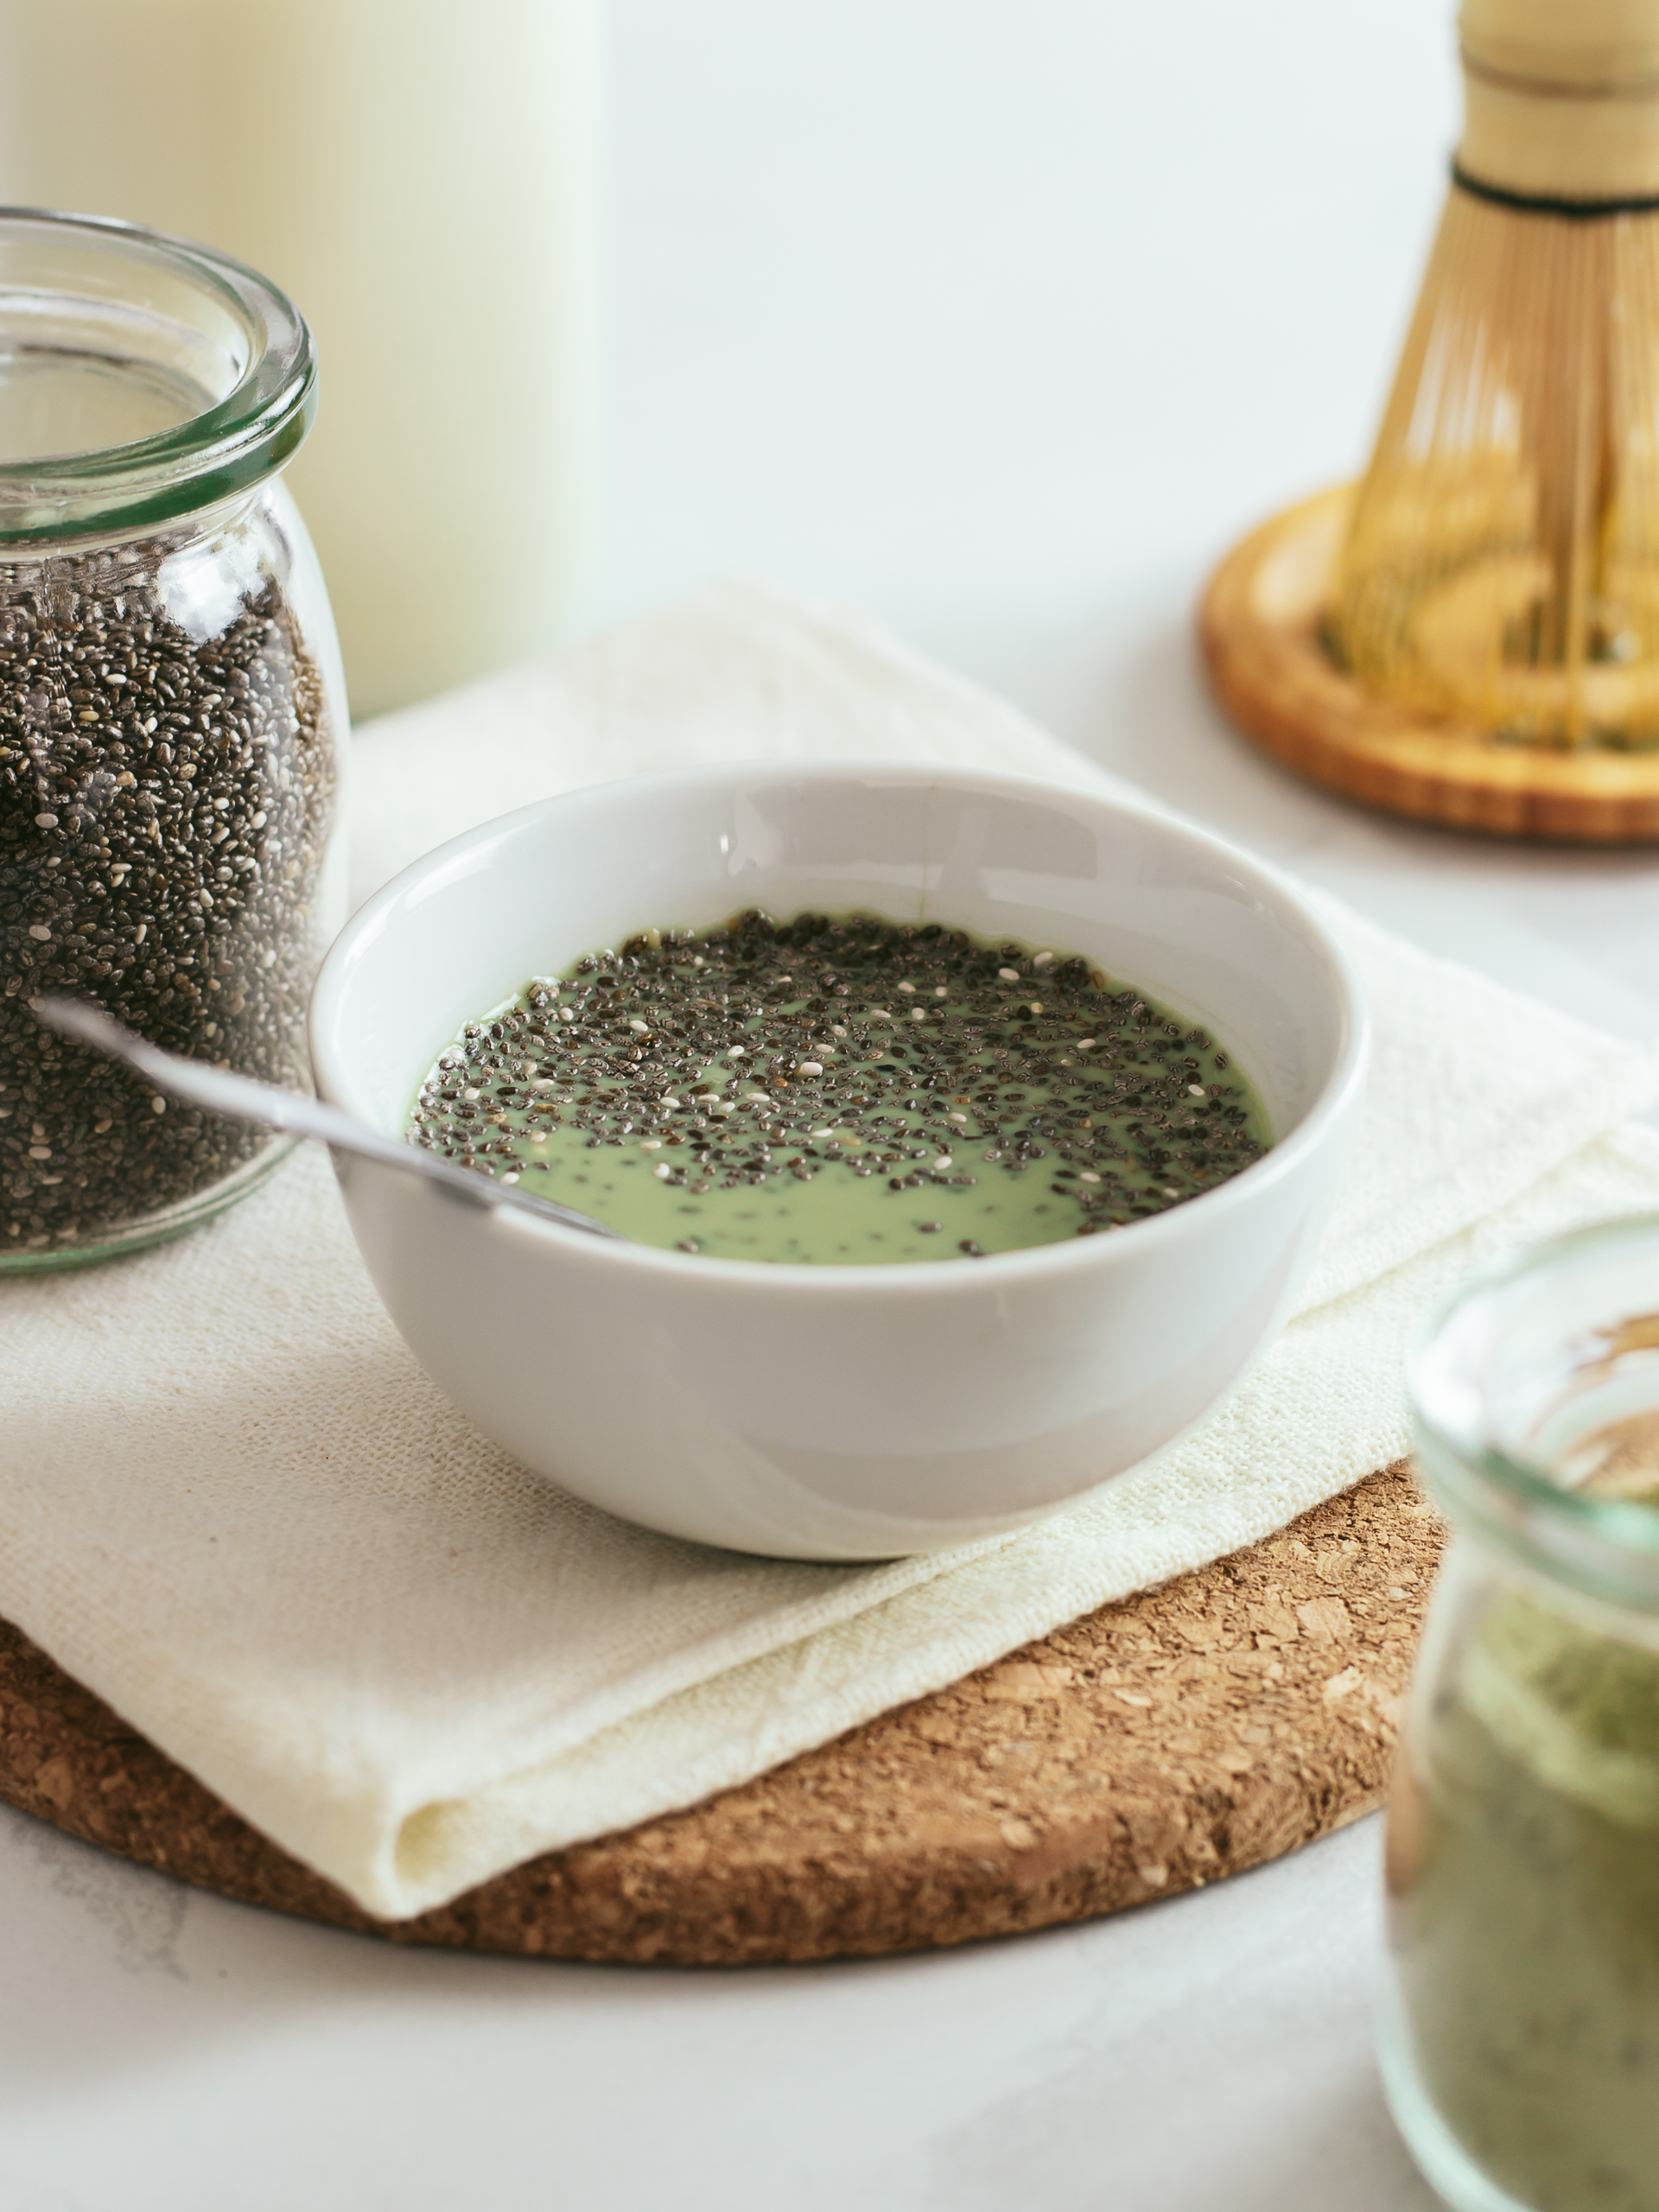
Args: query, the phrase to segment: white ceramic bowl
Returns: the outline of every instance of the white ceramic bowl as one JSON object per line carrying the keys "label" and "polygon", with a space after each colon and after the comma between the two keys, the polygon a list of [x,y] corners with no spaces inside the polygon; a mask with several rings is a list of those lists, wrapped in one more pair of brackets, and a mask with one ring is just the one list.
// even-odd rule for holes
{"label": "white ceramic bowl", "polygon": [[603,1241],[503,1210],[474,1210],[397,1171],[353,1159],[336,1162],[353,1231],[382,1298],[419,1361],[475,1424],[531,1466],[597,1505],[662,1531],[761,1553],[837,1560],[931,1551],[1032,1521],[1142,1460],[1199,1419],[1232,1384],[1287,1307],[1324,1215],[1363,1075],[1366,1024],[1355,978],[1319,918],[1274,875],[1222,842],[1136,806],[1011,777],[892,766],[733,764],[601,786],[536,804],[462,836],[411,866],[354,916],[327,955],[311,1007],[311,1048],[321,1094],[385,1131],[401,1131],[420,1080],[462,1023],[582,954],[651,926],[707,928],[753,905],[775,912],[869,911],[1079,953],[1209,1027],[1260,1090],[1273,1122],[1274,1148],[1236,1178],[1160,1216],[1092,1237],[1000,1256],[878,1268],[734,1262]]}

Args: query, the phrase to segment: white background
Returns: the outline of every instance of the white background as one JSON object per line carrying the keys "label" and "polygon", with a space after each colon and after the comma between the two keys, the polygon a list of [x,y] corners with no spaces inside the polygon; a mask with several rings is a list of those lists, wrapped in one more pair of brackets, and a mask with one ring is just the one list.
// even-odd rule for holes
{"label": "white background", "polygon": [[[840,601],[1012,696],[1083,748],[1424,942],[1633,1035],[1656,1025],[1655,860],[1487,848],[1371,818],[1298,786],[1236,744],[1208,707],[1192,668],[1189,609],[1205,568],[1249,522],[1361,464],[1439,203],[1457,116],[1449,0],[614,0],[613,543],[599,611],[626,614],[723,573],[749,574]],[[931,1958],[714,1975],[619,1971],[405,1954],[201,1897],[0,1813],[0,2212],[1424,2212],[1429,2203],[1382,2110],[1369,2044],[1377,1952],[1375,1822],[1255,1875],[1095,1926]]]}

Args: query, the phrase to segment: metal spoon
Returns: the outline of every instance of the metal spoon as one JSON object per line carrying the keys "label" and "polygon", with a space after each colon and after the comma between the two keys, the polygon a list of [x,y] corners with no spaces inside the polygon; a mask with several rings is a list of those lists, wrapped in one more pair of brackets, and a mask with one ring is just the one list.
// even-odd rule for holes
{"label": "metal spoon", "polygon": [[92,1005],[57,995],[31,1001],[32,1009],[44,1026],[124,1063],[162,1090],[219,1116],[254,1125],[296,1133],[328,1146],[424,1177],[474,1206],[514,1208],[602,1237],[627,1242],[611,1226],[549,1198],[541,1198],[461,1166],[411,1143],[387,1136],[357,1119],[320,1101],[159,1049]]}

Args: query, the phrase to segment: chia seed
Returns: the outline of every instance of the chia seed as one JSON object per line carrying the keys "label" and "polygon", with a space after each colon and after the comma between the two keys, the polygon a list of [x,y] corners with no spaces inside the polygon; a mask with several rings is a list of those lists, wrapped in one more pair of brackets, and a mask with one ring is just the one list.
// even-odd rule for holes
{"label": "chia seed", "polygon": [[29,1001],[48,989],[90,999],[158,1045],[288,1086],[308,1087],[302,1017],[317,950],[311,916],[334,806],[334,743],[320,678],[278,585],[266,579],[219,633],[203,641],[168,613],[163,563],[199,533],[178,532],[79,556],[0,568],[0,1260],[84,1245],[207,1192],[270,1144],[270,1135],[160,1099],[146,1083],[36,1024]]}
{"label": "chia seed", "polygon": [[[690,1141],[691,1176],[708,1169],[725,1191],[880,1173],[912,1229],[932,1236],[946,1225],[919,1217],[916,1198],[974,1188],[979,1172],[1013,1187],[1054,1146],[1063,1164],[1035,1209],[1048,1217],[1041,1237],[1096,1234],[1194,1197],[1252,1163],[1264,1147],[1253,1126],[1254,1100],[1205,1032],[1174,1020],[1078,958],[981,944],[963,932],[806,913],[780,924],[759,911],[694,938],[687,931],[650,931],[582,957],[563,977],[532,980],[507,1008],[470,1025],[441,1057],[422,1088],[410,1124],[410,1141],[495,1173],[466,1130],[474,1109],[497,1117],[504,1165],[516,1173],[545,1161],[548,1128],[565,1124],[590,1147],[626,1145],[647,1155]],[[664,1189],[698,1198],[715,1185],[690,1179],[664,1163],[651,1170]],[[916,1004],[927,1018],[895,1043],[887,1018],[890,1004]],[[983,1228],[955,1249],[986,1257]],[[1185,1039],[1185,1055],[1172,1062],[1169,1037]],[[479,1109],[455,1103],[457,1092],[479,1097]]]}

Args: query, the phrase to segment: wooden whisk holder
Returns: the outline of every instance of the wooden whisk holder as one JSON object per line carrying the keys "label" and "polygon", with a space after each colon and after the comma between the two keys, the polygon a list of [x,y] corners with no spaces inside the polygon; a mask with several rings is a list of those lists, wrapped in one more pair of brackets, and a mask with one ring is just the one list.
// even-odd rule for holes
{"label": "wooden whisk holder", "polygon": [[1245,733],[1292,768],[1370,804],[1450,826],[1503,836],[1593,842],[1659,841],[1659,0],[1465,0],[1461,19],[1466,116],[1448,205],[1367,475],[1277,515],[1230,552],[1208,583],[1198,618],[1205,661],[1221,703]]}

